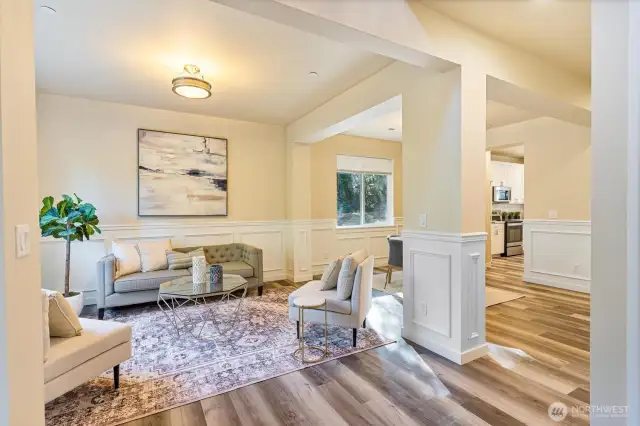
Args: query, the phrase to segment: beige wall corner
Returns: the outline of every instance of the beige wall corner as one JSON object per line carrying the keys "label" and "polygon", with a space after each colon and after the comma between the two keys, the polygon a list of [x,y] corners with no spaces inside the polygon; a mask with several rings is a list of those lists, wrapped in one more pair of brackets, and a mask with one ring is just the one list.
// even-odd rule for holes
{"label": "beige wall corner", "polygon": [[[35,426],[44,425],[44,398],[43,351],[39,233],[38,216],[39,207],[34,62],[33,2],[20,0],[0,0],[0,182],[1,186],[0,229],[0,344],[0,424],[10,426]],[[21,258],[16,257],[15,229],[18,224],[29,225],[30,254]]]}
{"label": "beige wall corner", "polygon": [[[525,219],[591,220],[591,153],[590,130],[591,129],[547,118],[540,125],[534,137],[525,141],[526,162],[525,167]],[[557,212],[557,218],[550,217],[550,212]]]}
{"label": "beige wall corner", "polygon": [[286,217],[290,220],[307,220],[311,218],[311,183],[310,158],[311,150],[310,145],[297,143],[287,142],[286,147]]}
{"label": "beige wall corner", "polygon": [[311,218],[316,219],[336,219],[337,206],[336,185],[337,155],[349,155],[389,159],[393,160],[394,168],[394,217],[402,217],[402,198],[403,194],[402,181],[402,144],[398,142],[346,135],[338,135],[311,145]]}

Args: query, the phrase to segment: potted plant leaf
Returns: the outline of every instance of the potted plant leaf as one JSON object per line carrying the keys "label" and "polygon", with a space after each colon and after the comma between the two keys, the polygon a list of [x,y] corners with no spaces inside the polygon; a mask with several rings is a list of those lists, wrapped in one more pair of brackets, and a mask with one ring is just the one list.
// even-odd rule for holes
{"label": "potted plant leaf", "polygon": [[92,204],[84,202],[74,193],[75,198],[63,194],[62,200],[54,204],[54,198],[50,196],[44,198],[42,207],[40,211],[40,222],[41,236],[46,237],[50,236],[57,239],[64,239],[66,243],[66,259],[64,293],[64,297],[70,302],[77,314],[80,314],[83,307],[83,294],[79,292],[71,292],[70,287],[70,254],[71,242],[89,240],[91,236],[102,231],[97,227],[99,220],[95,213],[96,209]]}

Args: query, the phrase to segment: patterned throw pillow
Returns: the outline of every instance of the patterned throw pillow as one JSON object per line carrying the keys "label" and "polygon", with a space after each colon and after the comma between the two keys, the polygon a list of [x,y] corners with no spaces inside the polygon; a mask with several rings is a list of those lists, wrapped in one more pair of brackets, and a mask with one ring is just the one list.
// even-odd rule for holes
{"label": "patterned throw pillow", "polygon": [[174,251],[170,251],[167,253],[168,265],[168,270],[187,269],[192,267],[192,257],[205,256],[203,248],[199,248],[195,250],[187,253],[185,253]]}
{"label": "patterned throw pillow", "polygon": [[361,250],[351,254],[344,259],[342,263],[338,279],[337,288],[337,297],[341,300],[350,300],[353,289],[356,270],[359,264],[368,258],[368,252],[365,250]]}
{"label": "patterned throw pillow", "polygon": [[322,276],[321,281],[323,284],[321,290],[331,290],[337,287],[338,279],[344,257],[344,256],[332,261],[327,267],[324,272]]}

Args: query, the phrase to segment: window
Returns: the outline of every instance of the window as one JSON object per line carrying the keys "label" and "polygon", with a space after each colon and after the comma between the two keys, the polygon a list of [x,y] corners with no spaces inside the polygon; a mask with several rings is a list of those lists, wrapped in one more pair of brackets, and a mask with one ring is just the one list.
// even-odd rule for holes
{"label": "window", "polygon": [[392,197],[393,181],[392,173],[393,167],[392,160],[363,157],[343,156],[338,156],[337,189],[337,226],[388,225],[393,223],[393,201]]}

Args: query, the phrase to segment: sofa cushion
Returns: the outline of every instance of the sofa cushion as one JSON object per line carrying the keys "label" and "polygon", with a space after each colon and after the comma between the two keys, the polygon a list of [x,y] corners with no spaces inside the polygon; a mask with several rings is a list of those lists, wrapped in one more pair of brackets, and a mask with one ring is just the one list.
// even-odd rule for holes
{"label": "sofa cushion", "polygon": [[327,306],[327,311],[347,315],[351,314],[351,300],[339,300],[336,289],[328,290],[322,290],[323,285],[322,281],[311,281],[289,294],[288,300],[289,306],[294,307],[294,300],[299,297],[312,295],[325,298]]}
{"label": "sofa cushion", "polygon": [[365,260],[368,256],[367,250],[361,250],[348,255],[343,261],[339,275],[337,286],[337,292],[340,300],[346,300],[350,298],[353,290],[354,283],[357,266]]}
{"label": "sofa cushion", "polygon": [[167,252],[172,249],[170,240],[159,240],[157,241],[153,241],[139,242],[137,245],[141,261],[141,272],[147,272],[159,270],[164,270],[168,268]]}
{"label": "sofa cushion", "polygon": [[176,251],[171,251],[167,253],[168,265],[168,269],[172,270],[183,269],[187,269],[192,267],[192,261],[193,257],[203,257],[205,256],[203,248],[198,249],[187,253]]}
{"label": "sofa cushion", "polygon": [[114,288],[115,292],[120,293],[158,289],[161,283],[183,276],[187,276],[191,274],[189,271],[183,269],[181,270],[162,270],[147,272],[140,272],[127,275],[119,278],[114,281]]}
{"label": "sofa cushion", "polygon": [[232,274],[239,275],[242,277],[246,278],[254,276],[254,272],[252,267],[245,262],[237,261],[233,261],[231,262],[221,263],[223,270],[223,274]]}
{"label": "sofa cushion", "polygon": [[[238,275],[244,278],[248,278],[254,276],[253,268],[246,263],[242,262],[225,262],[223,263],[217,263],[222,266],[223,270],[223,274],[231,274]],[[189,268],[189,273],[192,273],[192,268]]]}
{"label": "sofa cushion", "polygon": [[44,365],[44,379],[46,383],[64,374],[85,362],[119,345],[130,341],[132,336],[132,326],[116,322],[95,320],[80,318],[83,329],[82,335],[71,338],[51,338],[51,345],[48,358]]}

